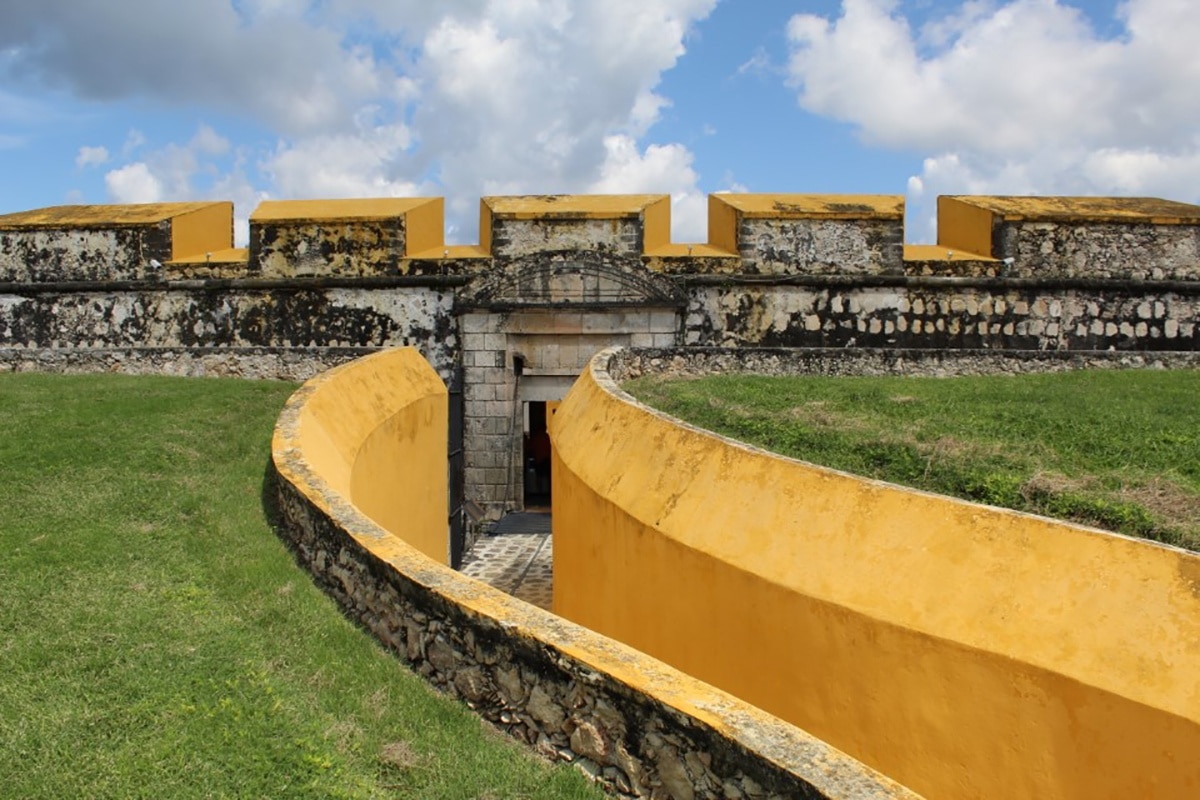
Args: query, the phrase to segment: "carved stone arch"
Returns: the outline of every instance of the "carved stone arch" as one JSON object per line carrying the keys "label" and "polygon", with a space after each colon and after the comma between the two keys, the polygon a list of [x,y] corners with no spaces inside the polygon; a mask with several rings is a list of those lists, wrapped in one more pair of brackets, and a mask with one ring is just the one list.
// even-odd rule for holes
{"label": "carved stone arch", "polygon": [[641,264],[600,252],[568,250],[545,252],[508,262],[481,279],[464,299],[468,305],[480,308],[561,307],[599,307],[643,305],[676,307],[684,304],[683,292],[670,278],[650,272]]}

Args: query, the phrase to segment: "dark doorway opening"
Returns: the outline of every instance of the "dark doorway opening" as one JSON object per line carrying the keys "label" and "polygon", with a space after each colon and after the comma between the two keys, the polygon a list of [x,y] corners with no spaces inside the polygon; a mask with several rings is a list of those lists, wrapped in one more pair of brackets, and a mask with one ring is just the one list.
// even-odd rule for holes
{"label": "dark doorway opening", "polygon": [[524,491],[523,506],[526,511],[549,511],[551,499],[551,447],[548,429],[548,411],[546,402],[535,401],[524,403],[524,429],[522,458]]}

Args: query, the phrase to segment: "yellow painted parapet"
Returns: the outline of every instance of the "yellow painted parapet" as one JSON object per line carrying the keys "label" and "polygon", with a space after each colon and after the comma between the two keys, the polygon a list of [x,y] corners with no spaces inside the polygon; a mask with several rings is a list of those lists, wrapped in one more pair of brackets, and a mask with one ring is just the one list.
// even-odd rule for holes
{"label": "yellow painted parapet", "polygon": [[0,253],[0,280],[139,280],[163,278],[163,264],[214,251],[223,251],[233,247],[233,204],[229,202],[184,202],[117,205],[78,205],[51,207],[0,216],[0,235],[4,240]]}
{"label": "yellow painted parapet", "polygon": [[685,425],[636,403],[608,379],[602,352],[560,406],[553,423],[554,611],[663,660],[792,722],[927,797],[1200,798],[1200,555],[1090,529],[883,484],[769,454]]}
{"label": "yellow painted parapet", "polygon": [[[246,254],[232,250],[232,203],[169,203],[138,206],[68,206],[0,216],[0,282],[170,278],[338,279],[464,277],[535,256],[570,261],[587,252],[602,262],[675,275],[836,276],[942,276],[1194,281],[1200,278],[1200,206],[1150,198],[948,196],[938,197],[938,245],[904,245],[905,199],[900,195],[765,194],[711,194],[708,199],[708,241],[680,244],[670,241],[671,198],[665,194],[492,196],[480,199],[480,245],[445,245],[443,197],[265,201],[250,216],[250,245]],[[145,228],[144,242],[133,246],[116,234],[131,228]],[[146,268],[151,260],[171,265],[166,272]]]}
{"label": "yellow painted parapet", "polygon": [[738,231],[741,220],[758,219],[783,220],[887,220],[903,223],[905,203],[902,195],[767,194],[743,194],[721,193],[709,195],[708,235],[710,244],[730,252],[738,252]]}
{"label": "yellow painted parapet", "polygon": [[437,374],[414,348],[387,350],[329,371],[306,383],[292,442],[283,442],[277,432],[275,448],[290,447],[300,449],[310,469],[336,494],[349,501],[374,522],[440,564],[449,563],[448,512],[445,469],[431,469],[431,465],[445,462],[448,424],[448,392]]}
{"label": "yellow painted parapet", "polygon": [[565,742],[603,768],[606,782],[615,768],[640,795],[684,797],[729,785],[753,796],[799,796],[845,800],[920,800],[916,795],[800,730],[659,661],[456,572],[445,565],[447,464],[446,389],[414,349],[382,352],[331,370],[306,383],[289,401],[279,419],[272,442],[272,460],[279,488],[281,533],[293,542],[299,556],[349,613],[438,686],[471,702],[474,709],[498,724],[527,726],[537,739]]}

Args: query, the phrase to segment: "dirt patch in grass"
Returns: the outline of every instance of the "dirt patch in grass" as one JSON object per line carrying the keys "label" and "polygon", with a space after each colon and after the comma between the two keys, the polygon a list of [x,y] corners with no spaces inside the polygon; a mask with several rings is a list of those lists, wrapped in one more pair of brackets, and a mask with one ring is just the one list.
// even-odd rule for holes
{"label": "dirt patch in grass", "polygon": [[1182,540],[1180,544],[1191,549],[1200,550],[1200,495],[1187,491],[1171,480],[1163,477],[1156,477],[1138,486],[1123,486],[1118,492],[1118,496],[1143,507],[1167,527],[1177,530]]}
{"label": "dirt patch in grass", "polygon": [[402,771],[410,770],[420,765],[424,759],[417,753],[409,742],[402,740],[386,743],[382,746],[379,757],[382,762],[392,768]]}

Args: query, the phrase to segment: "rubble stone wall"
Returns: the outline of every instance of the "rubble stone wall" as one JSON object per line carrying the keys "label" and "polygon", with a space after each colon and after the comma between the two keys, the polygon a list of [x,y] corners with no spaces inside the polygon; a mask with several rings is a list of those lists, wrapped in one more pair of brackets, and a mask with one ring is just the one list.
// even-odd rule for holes
{"label": "rubble stone wall", "polygon": [[668,348],[627,348],[616,351],[609,362],[608,371],[613,380],[620,382],[648,375],[695,376],[742,373],[770,376],[818,375],[823,376],[865,376],[906,375],[940,377],[965,375],[1022,374],[1087,369],[1167,369],[1200,368],[1200,353],[1154,352],[1138,353],[1096,352],[1078,353],[1055,351],[936,350],[880,348],[859,348],[848,350],[833,350],[826,348],[672,347]]}
{"label": "rubble stone wall", "polygon": [[633,218],[624,219],[544,220],[510,219],[494,218],[492,234],[492,255],[498,259],[516,258],[549,250],[579,250],[605,252],[639,258],[642,251],[642,228],[640,220]]}
{"label": "rubble stone wall", "polygon": [[211,288],[148,288],[136,290],[91,291],[85,286],[77,290],[0,295],[0,348],[26,352],[110,349],[133,354],[140,348],[173,348],[183,353],[196,349],[227,348],[232,351],[259,348],[310,350],[317,348],[376,348],[415,345],[445,375],[460,355],[453,289],[433,287],[352,288],[293,287],[265,289],[243,288],[234,283],[217,283]]}
{"label": "rubble stone wall", "polygon": [[1134,285],[1065,287],[1055,282],[987,280],[971,283],[935,280],[879,286],[840,283],[832,286],[734,283],[690,286],[684,342],[700,346],[834,347],[890,347],[946,349],[1141,350],[1200,351],[1200,282],[1159,287]]}
{"label": "rubble stone wall", "polygon": [[1013,258],[1013,269],[1010,274],[1035,277],[1124,278],[1142,280],[1200,280],[1200,225],[1156,225],[1141,223],[1076,225],[1059,222],[1006,222],[999,226],[995,244],[998,259]]}
{"label": "rubble stone wall", "polygon": [[745,272],[765,275],[804,274],[898,274],[902,272],[903,227],[901,222],[888,220],[752,219],[741,220],[738,231],[738,253],[742,257]]}
{"label": "rubble stone wall", "polygon": [[[121,279],[136,280],[157,278],[162,274],[161,264],[171,259],[170,222],[165,221],[149,227],[45,229],[0,231],[0,282],[40,282],[58,280],[91,281]],[[151,259],[160,262],[160,267],[151,266]]]}

